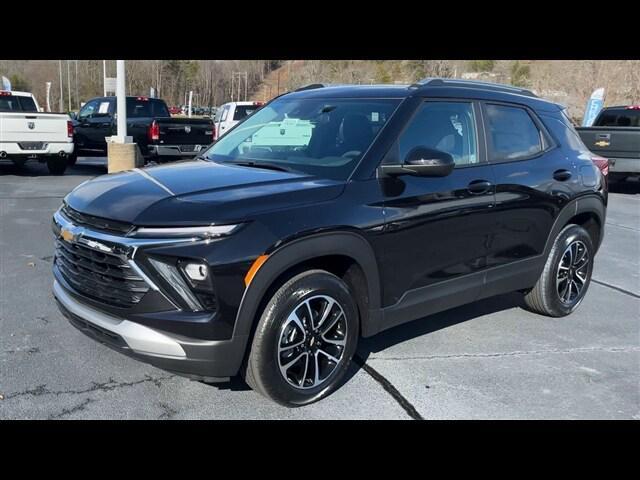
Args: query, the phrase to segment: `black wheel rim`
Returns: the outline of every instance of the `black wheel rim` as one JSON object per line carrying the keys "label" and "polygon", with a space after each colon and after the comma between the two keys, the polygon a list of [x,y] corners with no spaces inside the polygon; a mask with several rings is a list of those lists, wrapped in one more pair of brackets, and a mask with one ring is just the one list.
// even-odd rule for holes
{"label": "black wheel rim", "polygon": [[576,240],[569,245],[565,250],[560,260],[557,271],[556,280],[556,288],[559,299],[565,305],[572,305],[580,298],[586,285],[590,259],[588,250],[586,246],[582,241]]}
{"label": "black wheel rim", "polygon": [[304,300],[294,307],[281,327],[278,339],[278,349],[277,353],[279,369],[284,379],[292,386],[299,389],[308,389],[317,387],[325,383],[336,369],[342,363],[347,340],[347,323],[343,308],[334,298],[324,295],[317,295]]}

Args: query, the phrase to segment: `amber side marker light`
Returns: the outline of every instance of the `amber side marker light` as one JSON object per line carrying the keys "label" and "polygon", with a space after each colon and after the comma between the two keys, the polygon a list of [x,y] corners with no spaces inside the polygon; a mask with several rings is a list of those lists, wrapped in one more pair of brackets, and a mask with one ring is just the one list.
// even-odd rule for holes
{"label": "amber side marker light", "polygon": [[267,259],[269,255],[261,255],[254,261],[244,278],[244,282],[246,287],[248,287],[257,272],[262,265]]}

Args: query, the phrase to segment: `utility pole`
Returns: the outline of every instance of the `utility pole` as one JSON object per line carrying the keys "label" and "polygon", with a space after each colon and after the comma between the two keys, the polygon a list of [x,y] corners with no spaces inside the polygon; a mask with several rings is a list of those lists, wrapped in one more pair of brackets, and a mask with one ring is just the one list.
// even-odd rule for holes
{"label": "utility pole", "polygon": [[75,88],[76,106],[79,111],[80,108],[80,103],[78,91],[78,60],[75,60]]}
{"label": "utility pole", "polygon": [[59,108],[59,112],[61,112],[64,110],[63,93],[63,87],[62,66],[62,60],[59,60],[59,73],[60,91]]}
{"label": "utility pole", "polygon": [[116,93],[117,97],[116,101],[117,107],[117,135],[110,137],[107,143],[108,161],[108,172],[112,173],[125,170],[131,170],[136,167],[143,165],[143,159],[136,144],[132,142],[132,137],[127,135],[126,83],[125,60],[116,60]]}
{"label": "utility pole", "polygon": [[71,61],[67,60],[67,69],[68,97],[68,111],[71,111],[71,90],[70,71],[70,62]]}
{"label": "utility pole", "polygon": [[279,95],[280,85],[280,71],[278,68],[277,81],[277,91],[276,96]]}

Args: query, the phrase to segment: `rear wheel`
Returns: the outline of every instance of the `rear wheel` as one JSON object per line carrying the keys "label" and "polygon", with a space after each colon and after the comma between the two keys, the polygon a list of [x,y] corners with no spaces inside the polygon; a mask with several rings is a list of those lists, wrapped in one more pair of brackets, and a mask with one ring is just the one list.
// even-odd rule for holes
{"label": "rear wheel", "polygon": [[595,251],[589,234],[581,227],[577,225],[568,225],[559,234],[552,248],[540,278],[532,290],[525,295],[525,304],[534,312],[554,317],[566,316],[575,310],[584,298],[590,283],[593,265],[593,258]]}
{"label": "rear wheel", "polygon": [[245,375],[246,382],[256,391],[280,404],[291,407],[309,404],[329,395],[341,382],[356,348],[359,324],[357,307],[347,286],[341,279],[323,270],[312,270],[297,275],[280,287],[270,300],[261,317],[252,344]]}
{"label": "rear wheel", "polygon": [[67,165],[69,166],[73,166],[76,164],[77,160],[77,154],[75,153],[71,153],[67,158]]}
{"label": "rear wheel", "polygon": [[67,166],[67,159],[60,157],[51,157],[46,160],[48,170],[49,170],[50,174],[55,175],[63,175],[66,170]]}

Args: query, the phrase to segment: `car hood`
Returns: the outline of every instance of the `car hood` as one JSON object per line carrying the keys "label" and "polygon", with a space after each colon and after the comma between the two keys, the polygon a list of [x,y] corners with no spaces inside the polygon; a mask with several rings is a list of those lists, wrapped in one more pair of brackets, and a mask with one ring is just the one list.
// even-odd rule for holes
{"label": "car hood", "polygon": [[267,211],[331,200],[339,195],[344,187],[344,182],[320,178],[302,174],[224,164],[201,160],[197,160],[135,170],[102,176],[79,185],[65,199],[68,205],[81,213],[142,226],[182,226],[238,222]]}

